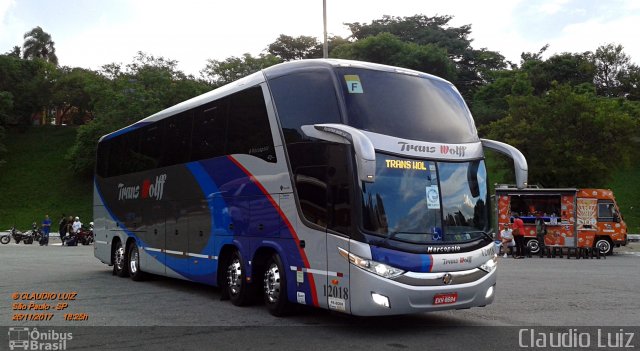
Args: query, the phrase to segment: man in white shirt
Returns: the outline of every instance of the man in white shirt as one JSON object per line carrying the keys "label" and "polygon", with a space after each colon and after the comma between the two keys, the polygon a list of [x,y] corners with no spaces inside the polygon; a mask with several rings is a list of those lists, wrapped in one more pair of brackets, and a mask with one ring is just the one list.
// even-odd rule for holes
{"label": "man in white shirt", "polygon": [[508,248],[511,243],[513,239],[513,235],[509,225],[507,222],[505,225],[504,223],[504,228],[500,233],[500,238],[502,243],[503,251],[504,252],[503,257],[506,258],[507,256]]}
{"label": "man in white shirt", "polygon": [[79,217],[75,217],[74,221],[72,225],[72,230],[74,234],[77,234],[81,228],[82,227],[82,223],[80,222]]}

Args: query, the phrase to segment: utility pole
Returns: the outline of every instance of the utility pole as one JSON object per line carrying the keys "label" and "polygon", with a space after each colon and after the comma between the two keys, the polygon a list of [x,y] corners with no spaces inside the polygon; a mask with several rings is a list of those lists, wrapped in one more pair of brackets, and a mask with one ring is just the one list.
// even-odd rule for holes
{"label": "utility pole", "polygon": [[323,0],[323,15],[324,31],[323,52],[323,58],[328,58],[328,53],[327,32],[327,23],[326,4],[326,0]]}

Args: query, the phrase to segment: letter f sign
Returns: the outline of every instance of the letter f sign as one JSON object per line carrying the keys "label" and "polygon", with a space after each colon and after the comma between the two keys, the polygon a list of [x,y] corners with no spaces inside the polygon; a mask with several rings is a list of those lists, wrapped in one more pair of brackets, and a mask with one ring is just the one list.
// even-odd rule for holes
{"label": "letter f sign", "polygon": [[352,94],[354,93],[361,94],[363,93],[363,89],[358,75],[345,75],[345,80],[347,84],[347,91]]}

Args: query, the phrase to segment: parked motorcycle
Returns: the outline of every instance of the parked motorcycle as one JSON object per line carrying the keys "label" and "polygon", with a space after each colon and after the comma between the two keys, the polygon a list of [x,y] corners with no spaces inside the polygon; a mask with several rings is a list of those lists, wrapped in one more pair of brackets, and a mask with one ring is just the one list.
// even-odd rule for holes
{"label": "parked motorcycle", "polygon": [[78,243],[79,242],[83,245],[88,245],[94,243],[93,222],[90,222],[88,227],[84,228],[86,227],[81,228],[77,234]]}
{"label": "parked motorcycle", "polygon": [[34,242],[35,241],[40,243],[42,239],[44,236],[44,232],[38,226],[36,222],[32,222],[32,228],[31,230],[26,232],[25,234],[30,236],[32,237],[28,240],[31,242],[24,242],[25,244],[29,243],[30,244]]}
{"label": "parked motorcycle", "polygon": [[7,245],[12,237],[16,243],[18,245],[21,241],[26,244],[30,244],[33,243],[33,234],[29,231],[24,233],[18,230],[14,226],[9,230],[9,234],[5,234],[0,237],[0,242]]}

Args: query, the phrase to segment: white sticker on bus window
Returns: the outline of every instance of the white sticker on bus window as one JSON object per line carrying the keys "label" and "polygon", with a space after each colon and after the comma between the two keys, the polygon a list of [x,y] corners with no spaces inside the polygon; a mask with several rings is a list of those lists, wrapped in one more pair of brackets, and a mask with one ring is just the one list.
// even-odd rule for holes
{"label": "white sticker on bus window", "polygon": [[353,94],[354,93],[362,94],[363,90],[361,82],[358,75],[346,75],[344,76],[347,86],[347,90],[348,92]]}
{"label": "white sticker on bus window", "polygon": [[296,274],[296,279],[297,283],[303,283],[304,281],[304,273],[301,271],[297,271]]}
{"label": "white sticker on bus window", "polygon": [[439,192],[437,185],[432,185],[427,187],[426,188],[426,196],[428,209],[440,209]]}
{"label": "white sticker on bus window", "polygon": [[304,292],[299,292],[298,290],[297,295],[297,302],[300,304],[306,304],[306,300],[305,297],[306,297]]}
{"label": "white sticker on bus window", "polygon": [[346,301],[343,299],[336,298],[332,297],[329,297],[328,300],[329,309],[334,310],[345,312],[346,310]]}

